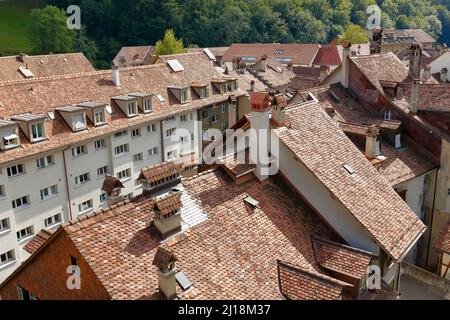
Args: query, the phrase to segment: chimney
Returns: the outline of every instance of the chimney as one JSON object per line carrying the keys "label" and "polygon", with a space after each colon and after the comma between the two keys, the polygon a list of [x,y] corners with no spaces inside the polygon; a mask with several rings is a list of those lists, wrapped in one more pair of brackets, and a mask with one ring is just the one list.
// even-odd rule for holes
{"label": "chimney", "polygon": [[108,206],[110,206],[123,200],[123,196],[121,194],[121,189],[124,188],[124,187],[121,181],[117,178],[116,177],[107,175],[103,183],[101,190],[106,192],[108,196]]}
{"label": "chimney", "polygon": [[344,40],[342,44],[343,48],[342,67],[342,84],[344,88],[348,88],[349,86],[349,67],[350,61],[349,63],[349,58],[351,54],[350,49],[351,45],[350,41],[346,40]]}
{"label": "chimney", "polygon": [[172,251],[161,247],[158,247],[154,257],[153,264],[157,267],[158,277],[158,286],[159,292],[164,299],[171,300],[177,298],[176,289],[176,271],[175,262],[179,260]]}
{"label": "chimney", "polygon": [[268,56],[265,54],[261,57],[260,66],[260,70],[263,72],[267,71],[266,70],[267,60]]}
{"label": "chimney", "polygon": [[253,80],[251,80],[250,85],[250,90],[251,92],[255,92],[255,81]]}
{"label": "chimney", "polygon": [[410,101],[409,108],[410,106],[410,111],[412,114],[416,114],[418,109],[419,100],[420,86],[420,81],[419,79],[415,79],[412,81],[411,92]]}
{"label": "chimney", "polygon": [[381,29],[374,29],[372,32],[372,38],[370,42],[370,54],[377,54],[381,53],[381,49],[382,35],[383,30]]}
{"label": "chimney", "polygon": [[154,215],[153,222],[156,229],[162,238],[165,239],[172,235],[181,231],[181,209],[182,205],[180,192],[174,192],[160,198],[155,199],[153,207]]}
{"label": "chimney", "polygon": [[447,82],[448,78],[448,69],[445,67],[441,69],[440,74],[440,81],[444,83]]}
{"label": "chimney", "polygon": [[284,94],[276,94],[273,99],[272,104],[272,119],[276,124],[279,127],[283,127],[285,124],[285,109],[287,105],[287,103],[283,95]]}
{"label": "chimney", "polygon": [[370,160],[374,159],[374,158],[380,154],[379,129],[375,126],[370,126],[367,130],[366,135],[365,156]]}
{"label": "chimney", "polygon": [[120,79],[120,71],[118,66],[113,62],[112,67],[112,80],[115,85],[115,86],[119,87],[121,86]]}
{"label": "chimney", "polygon": [[320,68],[320,77],[319,81],[322,82],[326,79],[329,74],[329,66],[327,65],[321,65]]}
{"label": "chimney", "polygon": [[423,74],[425,81],[428,81],[431,77],[431,66],[428,64],[427,64],[424,69],[424,74]]}
{"label": "chimney", "polygon": [[24,53],[19,53],[19,56],[18,54],[17,58],[20,62],[25,63],[25,57],[28,56]]}
{"label": "chimney", "polygon": [[255,174],[260,181],[267,179],[269,170],[270,140],[270,129],[269,124],[272,98],[269,94],[262,92],[257,93],[252,93],[250,98],[251,106],[251,119],[250,142],[250,159],[252,163],[256,164]]}
{"label": "chimney", "polygon": [[409,74],[412,80],[413,79],[420,79],[420,71],[421,67],[420,67],[422,51],[420,44],[412,44],[410,48],[409,70]]}

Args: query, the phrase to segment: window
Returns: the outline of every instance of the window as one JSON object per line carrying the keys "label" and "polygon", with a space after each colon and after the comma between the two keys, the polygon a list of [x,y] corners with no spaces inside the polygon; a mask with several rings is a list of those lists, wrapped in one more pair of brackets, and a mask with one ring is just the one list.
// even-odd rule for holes
{"label": "window", "polygon": [[176,128],[173,128],[166,130],[166,137],[168,137],[172,136],[172,135],[176,130]]}
{"label": "window", "polygon": [[180,95],[180,102],[182,103],[186,103],[188,99],[188,97],[187,90],[181,90]]}
{"label": "window", "polygon": [[133,156],[133,162],[138,162],[143,160],[143,154],[142,152],[134,155]]}
{"label": "window", "polygon": [[220,93],[222,93],[222,94],[227,92],[227,84],[225,83],[221,83],[219,87],[220,87]]}
{"label": "window", "polygon": [[238,81],[234,80],[230,82],[230,89],[233,91],[237,90],[238,88],[237,82]]}
{"label": "window", "polygon": [[147,126],[147,131],[150,132],[156,132],[157,130],[157,126],[156,124],[152,124],[152,125]]}
{"label": "window", "polygon": [[186,122],[187,120],[187,115],[181,115],[180,118],[180,122]]}
{"label": "window", "polygon": [[200,88],[199,91],[199,95],[201,99],[206,98],[209,96],[209,92],[208,87],[202,87],[204,88]]}
{"label": "window", "polygon": [[93,203],[92,199],[85,201],[79,204],[78,209],[79,209],[79,213],[83,213],[93,208]]}
{"label": "window", "polygon": [[203,109],[205,110],[202,110],[202,119],[207,119],[209,114],[207,109]]}
{"label": "window", "polygon": [[450,195],[450,189],[448,189],[448,195]]}
{"label": "window", "polygon": [[144,102],[144,112],[151,112],[152,110],[152,103],[151,99],[145,99]]}
{"label": "window", "polygon": [[108,166],[106,165],[97,169],[97,175],[100,176],[105,176],[107,174],[108,170]]}
{"label": "window", "polygon": [[5,189],[4,185],[0,185],[0,197],[4,197],[6,194],[5,193]]}
{"label": "window", "polygon": [[120,137],[128,134],[127,130],[122,130],[124,131],[121,131],[114,133],[115,138],[116,137]]}
{"label": "window", "polygon": [[79,146],[78,146],[72,149],[72,155],[75,157],[82,155],[87,153],[87,149],[85,145],[81,145]]}
{"label": "window", "polygon": [[172,159],[176,157],[176,151],[174,150],[167,152],[167,158],[168,160]]}
{"label": "window", "polygon": [[133,129],[132,132],[132,137],[137,137],[141,136],[141,129],[137,128],[139,129]]}
{"label": "window", "polygon": [[14,250],[11,250],[2,254],[0,254],[0,265],[4,265],[15,260],[15,257]]}
{"label": "window", "polygon": [[78,131],[83,129],[86,127],[85,123],[85,119],[84,114],[73,115],[73,125],[74,131]]}
{"label": "window", "polygon": [[135,185],[135,187],[140,187],[142,184],[140,180],[141,179],[136,179],[134,183]]}
{"label": "window", "polygon": [[96,126],[99,125],[105,124],[106,123],[104,111],[102,110],[96,110],[94,114],[94,121]]}
{"label": "window", "polygon": [[17,235],[17,240],[20,241],[33,235],[34,233],[33,226],[30,226],[26,228],[21,230],[16,233]]}
{"label": "window", "polygon": [[221,113],[223,114],[227,112],[227,105],[228,104],[224,103],[222,104],[221,105]]}
{"label": "window", "polygon": [[5,218],[0,220],[0,232],[3,232],[10,229],[10,223],[9,218]]}
{"label": "window", "polygon": [[384,119],[387,120],[393,120],[392,112],[389,110],[385,110],[384,115]]}
{"label": "window", "polygon": [[43,123],[36,123],[38,124],[34,124],[31,126],[32,136],[33,140],[38,140],[43,139],[45,138],[44,133],[44,128]]}
{"label": "window", "polygon": [[158,154],[158,147],[154,147],[154,148],[148,150],[149,156],[153,156]]}
{"label": "window", "polygon": [[226,122],[222,123],[221,124],[221,130],[226,130],[228,126],[228,123]]}
{"label": "window", "polygon": [[130,102],[132,103],[128,103],[128,114],[129,116],[134,115],[136,115],[137,114],[136,109],[136,102]]}
{"label": "window", "polygon": [[129,151],[129,144],[125,144],[115,147],[115,155],[119,155],[124,153],[128,153]]}
{"label": "window", "polygon": [[174,121],[176,119],[175,116],[170,116],[166,118],[166,121]]}
{"label": "window", "polygon": [[72,266],[76,266],[78,265],[77,258],[71,255],[69,256],[70,258],[70,265]]}
{"label": "window", "polygon": [[98,150],[106,147],[106,143],[105,139],[101,139],[96,141],[95,140],[94,146],[95,144],[95,149]]}
{"label": "window", "polygon": [[117,173],[117,178],[120,180],[126,179],[130,177],[131,177],[131,169],[127,168],[129,169],[126,169]]}
{"label": "window", "polygon": [[75,184],[82,184],[87,183],[90,179],[90,175],[89,173],[85,173],[79,176],[75,177]]}
{"label": "window", "polygon": [[45,227],[51,227],[61,223],[62,222],[62,218],[61,214],[57,214],[45,219],[44,221]]}
{"label": "window", "polygon": [[22,288],[23,287],[17,286],[18,294],[18,300],[24,301],[28,301],[39,300],[35,295],[31,293],[27,290]]}
{"label": "window", "polygon": [[7,168],[7,173],[8,177],[12,177],[20,175],[24,173],[24,168],[22,164],[18,164]]}
{"label": "window", "polygon": [[45,200],[50,198],[58,194],[58,190],[57,185],[53,185],[53,186],[45,188],[41,190],[40,189],[40,194],[41,200]]}
{"label": "window", "polygon": [[100,203],[102,203],[106,202],[107,198],[107,194],[105,193],[101,193],[99,197]]}
{"label": "window", "polygon": [[53,156],[50,155],[48,156],[37,159],[36,158],[36,162],[37,168],[42,169],[54,164],[54,161]]}
{"label": "window", "polygon": [[13,209],[24,207],[28,205],[29,205],[29,196],[24,196],[12,201],[12,205]]}
{"label": "window", "polygon": [[18,146],[18,137],[15,132],[16,131],[11,131],[8,135],[3,137],[3,142],[5,149],[9,149]]}
{"label": "window", "polygon": [[218,117],[215,115],[214,114],[211,118],[211,123],[216,123],[218,121]]}

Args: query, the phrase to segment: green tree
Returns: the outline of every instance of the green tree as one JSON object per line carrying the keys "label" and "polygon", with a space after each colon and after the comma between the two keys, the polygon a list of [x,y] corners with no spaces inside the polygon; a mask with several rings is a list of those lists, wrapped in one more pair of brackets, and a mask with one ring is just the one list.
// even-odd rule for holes
{"label": "green tree", "polygon": [[340,44],[344,40],[348,40],[353,44],[365,43],[368,41],[368,37],[363,28],[362,28],[358,25],[350,25],[345,32],[339,39],[338,43]]}
{"label": "green tree", "polygon": [[410,22],[407,16],[405,15],[400,15],[397,19],[396,24],[396,28],[399,29],[406,29],[410,27]]}
{"label": "green tree", "polygon": [[170,30],[166,30],[163,40],[158,40],[156,43],[155,53],[158,55],[166,55],[173,54],[184,53],[187,51],[184,47],[182,39],[176,39],[174,32],[172,29],[168,29]]}
{"label": "green tree", "polygon": [[98,51],[99,51],[97,46],[94,40],[89,39],[89,37],[87,36],[85,28],[83,27],[78,34],[75,44],[75,51],[80,52],[82,52],[91,63],[94,63],[97,57]]}
{"label": "green tree", "polygon": [[64,11],[53,6],[46,6],[45,8],[32,10],[31,15],[30,32],[35,44],[34,53],[39,54],[46,54],[51,52],[56,53],[65,53],[73,51],[76,37],[76,32],[67,27],[67,18]]}

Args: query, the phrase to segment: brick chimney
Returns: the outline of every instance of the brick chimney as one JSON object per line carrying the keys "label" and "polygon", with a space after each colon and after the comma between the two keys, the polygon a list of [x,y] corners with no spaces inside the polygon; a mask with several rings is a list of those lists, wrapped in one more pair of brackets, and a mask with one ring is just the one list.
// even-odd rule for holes
{"label": "brick chimney", "polygon": [[176,271],[175,262],[179,260],[172,251],[161,247],[158,247],[152,264],[157,267],[158,277],[158,286],[159,292],[164,299],[171,300],[177,298],[176,289]]}
{"label": "brick chimney", "polygon": [[420,44],[412,44],[410,48],[409,69],[409,74],[412,80],[413,79],[420,79],[420,72],[421,66],[420,68],[421,61],[422,49]]}
{"label": "brick chimney", "polygon": [[445,67],[441,69],[440,74],[440,78],[441,82],[445,83],[446,81],[447,83],[448,75],[448,69]]}
{"label": "brick chimney", "polygon": [[153,223],[161,237],[164,239],[180,231],[181,231],[181,209],[182,205],[180,192],[174,192],[160,198],[155,199],[153,207],[154,214]]}
{"label": "brick chimney", "polygon": [[424,69],[424,75],[423,73],[424,79],[424,80],[428,81],[431,77],[431,66],[428,64],[427,64]]}
{"label": "brick chimney", "polygon": [[343,48],[342,65],[342,84],[344,88],[348,88],[349,86],[349,69],[350,63],[349,58],[351,54],[350,47],[351,49],[351,42],[347,40],[344,40],[342,44]]}
{"label": "brick chimney", "polygon": [[106,192],[108,196],[108,206],[110,206],[123,200],[123,196],[121,194],[121,189],[124,188],[124,187],[121,181],[117,178],[116,177],[107,175],[103,183],[101,190]]}
{"label": "brick chimney", "polygon": [[380,153],[379,129],[375,126],[370,126],[367,130],[366,135],[365,156],[370,160],[375,159],[373,158],[377,157]]}
{"label": "brick chimney", "polygon": [[420,92],[420,80],[418,79],[414,79],[413,81],[412,79],[411,91],[409,107],[410,111],[412,114],[416,114],[418,109],[419,100]]}
{"label": "brick chimney", "polygon": [[268,176],[264,172],[268,172],[270,145],[270,129],[269,124],[272,98],[268,93],[260,92],[252,93],[250,97],[251,107],[251,119],[250,142],[250,160],[257,165],[256,166],[255,175],[261,180],[265,180]]}
{"label": "brick chimney", "polygon": [[279,127],[283,127],[285,124],[285,109],[287,105],[287,103],[283,95],[284,94],[279,93],[274,96],[272,102],[272,119],[276,124]]}
{"label": "brick chimney", "polygon": [[120,71],[118,66],[113,62],[112,65],[112,80],[115,85],[115,86],[119,87],[121,86],[120,77]]}
{"label": "brick chimney", "polygon": [[381,29],[374,29],[372,32],[372,38],[370,41],[370,54],[377,54],[381,53],[381,49],[382,37],[383,30]]}

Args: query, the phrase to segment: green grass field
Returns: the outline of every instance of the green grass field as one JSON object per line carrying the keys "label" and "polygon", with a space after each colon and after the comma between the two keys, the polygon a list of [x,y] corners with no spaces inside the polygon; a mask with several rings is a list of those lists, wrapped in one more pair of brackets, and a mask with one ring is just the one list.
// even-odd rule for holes
{"label": "green grass field", "polygon": [[41,7],[44,5],[44,1],[40,0],[36,1],[31,0],[25,1],[9,0],[0,0],[0,55],[15,55],[21,52],[31,53],[33,45],[32,39],[29,36],[28,25],[30,21],[30,12],[32,8]]}

